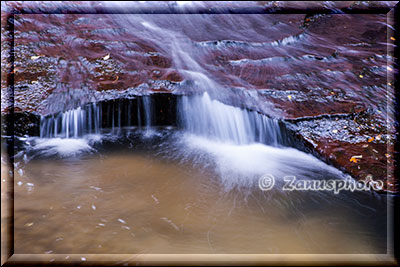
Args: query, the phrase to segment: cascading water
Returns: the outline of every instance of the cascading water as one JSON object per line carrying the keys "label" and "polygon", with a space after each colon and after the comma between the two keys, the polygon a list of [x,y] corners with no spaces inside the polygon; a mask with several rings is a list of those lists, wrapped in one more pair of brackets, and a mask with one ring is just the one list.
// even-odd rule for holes
{"label": "cascading water", "polygon": [[[234,144],[241,145],[256,143],[261,143],[276,146],[281,143],[281,133],[278,121],[267,117],[256,112],[227,105],[217,100],[211,98],[207,92],[201,95],[189,96],[180,96],[176,103],[169,103],[176,105],[177,115],[173,120],[178,122],[178,127],[190,133],[224,142],[230,142]],[[87,134],[99,134],[102,126],[111,126],[111,132],[115,134],[120,132],[121,128],[125,126],[138,126],[148,129],[152,126],[157,126],[155,118],[156,116],[155,110],[159,110],[151,96],[143,96],[137,99],[137,104],[135,109],[132,108],[132,102],[122,103],[120,102],[108,104],[105,110],[104,118],[102,119],[101,104],[91,104],[51,116],[41,117],[40,137],[45,138],[76,138],[81,137]],[[136,112],[137,119],[134,123],[131,117],[135,117]]]}
{"label": "cascading water", "polygon": [[105,102],[105,104],[99,103],[94,103],[53,115],[47,116],[42,116],[40,122],[40,138],[77,138],[89,134],[100,134],[101,128],[110,128],[113,134],[119,133],[122,128],[126,126],[136,126],[148,128],[156,125],[156,118],[154,101],[151,96],[145,95],[134,100],[130,99],[126,100],[121,99]]}
{"label": "cascading water", "polygon": [[280,128],[277,120],[271,119],[256,112],[238,108],[224,104],[216,100],[211,99],[207,91],[200,96],[182,97],[179,106],[179,120],[182,128],[192,133],[225,142],[231,142],[235,144],[241,145],[253,143],[262,143],[277,146],[280,142]]}
{"label": "cascading water", "polygon": [[75,138],[80,137],[85,134],[100,133],[101,111],[101,107],[97,104],[93,103],[93,104],[88,105],[54,115],[46,117],[41,116],[40,127],[40,138],[47,138],[58,137],[65,138]]}
{"label": "cascading water", "polygon": [[[355,192],[342,192],[337,196],[330,192],[308,191],[283,192],[284,177],[296,177],[301,181],[348,179],[346,175],[311,155],[289,147],[285,136],[292,134],[285,123],[261,114],[282,118],[267,104],[282,100],[282,109],[288,110],[302,101],[304,90],[296,90],[294,81],[314,86],[319,79],[308,76],[310,83],[297,77],[304,74],[303,61],[313,54],[313,73],[319,73],[329,80],[332,73],[325,74],[327,64],[343,66],[330,61],[330,54],[337,49],[341,56],[334,60],[343,63],[347,49],[326,35],[319,36],[315,21],[325,27],[330,18],[314,18],[310,27],[305,25],[303,15],[285,16],[260,14],[177,14],[138,14],[120,14],[83,16],[73,14],[62,23],[55,17],[42,19],[39,30],[27,25],[21,29],[20,25],[31,23],[31,16],[16,17],[15,38],[27,44],[47,43],[46,34],[51,34],[51,54],[39,49],[35,66],[54,59],[60,83],[43,104],[43,112],[63,112],[41,117],[39,138],[23,137],[17,144],[23,144],[27,150],[15,156],[14,179],[4,178],[14,183],[15,245],[17,255],[48,252],[64,254],[122,253],[143,252],[153,254],[186,253],[211,253],[286,254],[355,253],[382,255],[387,252],[385,203]],[[266,176],[275,178],[274,188],[264,192],[259,189],[260,179]],[[209,4],[180,2],[165,4],[186,7],[172,10],[193,10],[193,5],[204,5],[205,11]],[[46,80],[53,81],[51,70],[45,80],[39,74],[34,89]],[[58,41],[57,32],[66,32],[67,42]],[[295,101],[287,101],[287,93],[293,94]],[[257,2],[257,10],[263,11],[265,7]],[[314,49],[313,41],[323,45]],[[34,76],[19,74],[21,78]]]}
{"label": "cascading water", "polygon": [[154,117],[153,119],[154,114],[153,107],[154,109],[152,100],[150,96],[144,96],[141,98],[141,102],[144,112],[144,126],[147,127],[154,125]]}
{"label": "cascading water", "polygon": [[[261,176],[268,173],[278,178],[276,184],[282,184],[282,177],[291,174],[301,173],[305,178],[318,177],[318,173],[323,173],[327,177],[345,177],[340,171],[327,165],[314,157],[291,147],[286,135],[291,133],[276,119],[270,118],[255,111],[228,105],[210,96],[207,91],[199,95],[165,96],[160,102],[156,95],[147,95],[128,100],[119,99],[99,104],[90,105],[53,116],[42,118],[41,127],[41,137],[57,137],[56,143],[49,140],[43,143],[38,142],[38,149],[47,149],[47,153],[61,153],[65,155],[71,155],[70,147],[76,147],[77,151],[91,151],[93,143],[83,135],[94,133],[100,133],[102,128],[110,128],[111,142],[115,141],[115,136],[129,142],[129,147],[140,146],[140,142],[158,142],[156,137],[162,137],[165,132],[159,131],[156,126],[176,125],[178,129],[173,129],[167,135],[172,133],[173,138],[169,139],[170,144],[164,143],[158,147],[164,147],[160,154],[177,159],[181,162],[191,162],[200,168],[205,168],[216,173],[227,191],[238,186],[245,188],[252,188]],[[169,112],[167,116],[174,117],[171,124],[160,124],[160,117],[164,116],[163,111],[167,106],[175,105],[174,112]],[[139,126],[134,129],[127,128],[128,131],[120,131],[127,126]],[[74,143],[77,137],[84,137],[81,143]],[[60,138],[75,138],[63,142]],[[101,108],[105,109],[102,118]],[[121,133],[127,133],[126,138]]]}
{"label": "cascading water", "polygon": [[[163,16],[151,16],[139,14],[133,16],[124,16],[123,20],[114,21],[123,28],[128,28],[140,31],[141,35],[155,44],[162,44],[162,51],[160,55],[166,54],[171,55],[171,68],[178,70],[191,87],[186,89],[185,93],[196,92],[204,92],[202,96],[182,96],[177,108],[180,112],[177,117],[183,129],[199,135],[215,138],[221,141],[229,141],[239,145],[257,142],[274,145],[278,145],[280,136],[278,122],[256,112],[238,108],[234,106],[257,107],[254,96],[250,94],[242,94],[241,89],[228,87],[214,74],[218,69],[209,70],[210,65],[200,55],[205,51],[199,51],[199,44],[202,44],[195,35],[188,34],[179,30],[181,26],[177,21],[167,19]],[[47,117],[42,119],[41,128],[41,137],[78,137],[88,133],[91,120],[87,118],[86,110],[80,108],[65,112],[55,118]],[[124,107],[114,107],[105,111],[108,117],[104,120],[111,122],[112,131],[121,128],[122,117],[131,116],[125,126],[131,126],[130,121],[136,112],[137,120],[135,125],[148,128],[156,125],[155,106],[150,95],[145,95],[138,98],[136,111],[130,108],[126,112]],[[188,23],[193,16],[180,15]],[[228,106],[219,101],[231,103],[233,106]],[[57,128],[60,123],[66,126],[61,129]],[[252,85],[246,84],[246,89],[252,89]]]}

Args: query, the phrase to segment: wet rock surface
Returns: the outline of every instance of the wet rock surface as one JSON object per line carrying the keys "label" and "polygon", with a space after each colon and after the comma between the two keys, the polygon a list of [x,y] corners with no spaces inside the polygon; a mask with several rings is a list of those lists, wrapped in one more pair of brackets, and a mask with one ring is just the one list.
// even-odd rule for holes
{"label": "wet rock surface", "polygon": [[[321,156],[358,179],[387,180],[384,190],[396,192],[396,183],[392,173],[394,132],[393,109],[390,102],[394,98],[393,85],[389,79],[394,58],[387,53],[391,32],[387,26],[387,14],[135,14],[14,14],[13,33],[5,22],[10,13],[3,12],[2,17],[2,51],[14,49],[13,68],[6,52],[2,52],[2,111],[5,115],[11,107],[18,116],[28,113],[46,115],[78,107],[90,102],[103,101],[152,93],[188,94],[211,90],[225,103],[245,107],[282,120],[295,131]],[[287,4],[279,2],[235,4],[229,7],[238,10],[250,7],[257,13],[284,10]],[[314,8],[346,9],[389,8],[390,2],[375,3],[349,2],[326,7],[318,5]],[[182,12],[198,8],[208,10],[224,8],[215,3],[181,7],[175,3],[165,4],[171,12],[179,7]],[[9,11],[16,7],[32,11],[39,6],[8,2],[5,7]],[[91,4],[66,4],[73,8],[100,8],[99,2]],[[14,126],[20,129],[34,122],[33,118],[26,123],[19,123]],[[13,91],[8,83],[10,74],[13,78]],[[53,3],[49,12],[60,7]],[[292,8],[303,8],[294,3]],[[10,102],[10,91],[14,94]]]}
{"label": "wet rock surface", "polygon": [[385,125],[382,125],[368,114],[365,113],[354,116],[331,118],[325,118],[305,120],[299,121],[291,124],[291,129],[298,133],[313,147],[315,151],[325,159],[337,167],[357,178],[366,181],[371,180],[386,180],[385,190],[396,192],[396,180],[393,173],[393,136],[385,129]]}

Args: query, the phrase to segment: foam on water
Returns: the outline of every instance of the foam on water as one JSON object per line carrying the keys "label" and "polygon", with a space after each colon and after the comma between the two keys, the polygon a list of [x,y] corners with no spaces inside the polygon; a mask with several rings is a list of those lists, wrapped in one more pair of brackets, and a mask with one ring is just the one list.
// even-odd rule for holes
{"label": "foam on water", "polygon": [[46,138],[42,139],[38,139],[36,144],[33,148],[42,152],[40,153],[47,156],[58,155],[64,157],[73,156],[79,153],[92,151],[92,147],[89,145],[87,140],[83,139],[58,138],[57,138]]}
{"label": "foam on water", "polygon": [[335,168],[328,165],[311,155],[305,153],[293,148],[284,148],[269,146],[258,143],[239,145],[227,142],[216,141],[190,134],[184,134],[183,140],[184,148],[181,152],[182,158],[193,160],[198,164],[215,170],[226,189],[230,189],[235,186],[246,187],[255,185],[260,177],[266,174],[273,175],[277,183],[282,185],[284,176],[295,176],[300,179],[312,179],[345,178],[344,174]]}
{"label": "foam on water", "polygon": [[[175,149],[168,148],[166,152],[169,156],[180,158],[189,163],[193,163],[203,169],[214,171],[228,190],[236,186],[245,187],[253,186],[262,175],[271,174],[277,179],[276,183],[283,183],[284,176],[295,176],[302,179],[320,179],[344,177],[343,173],[319,160],[313,156],[293,148],[285,147],[279,121],[254,111],[225,104],[211,97],[209,93],[205,92],[201,95],[187,96],[181,96],[177,103],[177,115],[178,127],[182,129],[183,135],[178,137],[184,142],[172,142]],[[101,140],[100,129],[100,123],[103,119],[98,105],[90,105],[80,108],[42,119],[41,136],[32,147],[34,151],[38,151],[41,155],[50,156],[72,157],[81,153],[93,151],[92,144]],[[155,106],[150,96],[144,96],[138,101],[137,114],[141,139],[150,142],[156,137],[161,137],[155,126]],[[123,137],[121,118],[124,109],[119,103],[115,110],[113,105],[104,115],[107,121],[112,121],[112,132],[106,135],[109,142],[114,142]],[[87,134],[94,131],[100,137],[93,139]],[[136,147],[135,141],[131,140],[128,147]],[[173,140],[163,140],[168,143]]]}
{"label": "foam on water", "polygon": [[48,157],[55,156],[63,158],[72,157],[85,153],[96,152],[92,145],[102,142],[103,136],[96,134],[87,135],[82,138],[59,138],[61,137],[53,138],[31,138],[26,141],[26,146],[27,150],[39,155]]}

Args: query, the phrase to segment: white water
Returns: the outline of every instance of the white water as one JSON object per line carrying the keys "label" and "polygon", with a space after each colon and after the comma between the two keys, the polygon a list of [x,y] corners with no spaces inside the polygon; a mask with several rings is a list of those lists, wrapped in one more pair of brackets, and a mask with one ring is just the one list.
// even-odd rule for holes
{"label": "white water", "polygon": [[[181,21],[170,20],[158,15],[151,15],[138,14],[134,15],[121,15],[119,20],[114,21],[122,27],[133,29],[144,38],[156,43],[162,44],[161,54],[165,53],[171,56],[172,62],[171,68],[177,69],[191,86],[185,92],[189,91],[204,92],[202,96],[182,96],[177,108],[178,112],[177,116],[183,129],[193,133],[222,141],[229,141],[237,144],[262,143],[276,145],[280,143],[280,134],[278,122],[255,112],[223,104],[219,100],[230,103],[236,106],[258,107],[262,110],[269,104],[256,102],[257,95],[250,85],[244,91],[240,88],[234,88],[228,87],[216,77],[213,71],[208,70],[196,49],[194,48],[198,42],[186,33],[180,30],[182,21],[186,23],[192,23],[193,15],[180,15]],[[89,117],[92,112],[86,108],[80,108],[61,113],[55,117],[42,118],[40,136],[45,137],[77,138],[92,132],[93,124],[99,126],[103,120],[100,110],[96,105],[96,115]],[[137,113],[137,126],[149,128],[155,125],[154,107],[151,96],[143,96],[138,100]],[[116,109],[112,108],[105,121],[111,121],[112,130],[121,128],[121,106]],[[184,3],[183,6],[202,5],[202,3],[194,4],[188,4]],[[93,133],[99,133],[99,128],[95,128]],[[182,6],[179,2],[177,6]]]}
{"label": "white water", "polygon": [[93,150],[89,143],[89,140],[85,139],[81,139],[71,138],[67,139],[63,138],[45,138],[41,139],[35,139],[36,143],[33,148],[38,151],[41,155],[48,156],[55,156],[68,157],[75,156],[81,153],[94,151]]}
{"label": "white water", "polygon": [[[277,146],[280,142],[281,136],[279,124],[277,120],[269,118],[256,112],[227,105],[217,100],[211,98],[206,91],[202,95],[194,96],[183,96],[178,99],[177,105],[177,114],[178,126],[188,132],[225,142],[230,142],[238,144],[262,143]],[[109,105],[103,117],[100,104],[92,104],[52,116],[42,117],[40,127],[40,138],[77,138],[82,137],[88,134],[100,134],[102,123],[105,121],[107,125],[111,125],[112,133],[117,134],[116,129],[119,131],[122,127],[121,122],[121,117],[128,118],[125,123],[125,126],[133,126],[131,118],[136,115],[130,112],[136,112],[137,120],[137,126],[146,128],[150,130],[150,127],[156,126],[155,117],[155,106],[151,96],[143,96],[137,99],[137,110],[132,110],[129,103],[126,107],[121,105],[121,102],[110,104]],[[129,114],[122,114],[125,112]]]}
{"label": "white water", "polygon": [[239,145],[228,142],[215,141],[202,137],[190,134],[185,134],[182,139],[184,145],[181,154],[177,154],[183,161],[190,160],[202,167],[216,172],[226,190],[230,190],[236,186],[246,188],[254,186],[262,176],[268,174],[273,176],[277,184],[277,188],[281,188],[283,184],[283,178],[286,176],[295,176],[302,179],[326,179],[330,177],[335,179],[346,178],[344,174],[335,168],[330,166],[311,155],[305,153],[293,148],[274,147],[258,143]]}
{"label": "white water", "polygon": [[82,136],[85,134],[89,134],[94,133],[98,134],[100,131],[101,113],[101,109],[99,105],[94,103],[83,108],[79,107],[77,109],[69,110],[59,114],[47,117],[41,117],[40,128],[40,138],[50,138],[54,137],[67,138],[77,138]]}
{"label": "white water", "polygon": [[[146,95],[141,98],[141,102],[144,110],[144,126],[149,127],[151,127],[153,124],[154,126],[154,108],[152,99],[150,96]],[[137,119],[140,120],[140,118]],[[139,110],[139,105],[138,108]]]}
{"label": "white water", "polygon": [[[178,125],[183,131],[183,135],[179,135],[180,142],[172,141],[171,146],[176,148],[179,153],[168,155],[180,159],[184,162],[191,162],[201,168],[205,168],[216,173],[221,180],[227,190],[236,187],[252,187],[262,175],[270,174],[277,178],[277,183],[282,182],[285,176],[298,176],[304,179],[325,179],[321,175],[337,178],[344,178],[344,174],[338,170],[324,163],[313,156],[292,148],[284,147],[282,143],[282,135],[278,121],[267,117],[256,112],[227,105],[210,97],[209,93],[205,92],[201,95],[179,97],[177,104],[177,115]],[[85,108],[80,108],[63,113],[53,117],[43,118],[41,125],[41,138],[34,145],[33,150],[39,150],[40,155],[68,157],[93,151],[92,144],[89,133],[94,132],[100,137],[100,122],[103,121],[99,106],[95,105],[90,105]],[[119,102],[110,104],[107,110],[105,120],[112,123],[111,139],[120,136],[122,112],[126,111],[137,112],[139,128],[143,137],[152,138],[156,132],[155,127],[155,106],[150,96],[143,96],[137,100],[137,110],[127,109]]]}
{"label": "white water", "polygon": [[277,120],[271,119],[256,112],[238,108],[224,104],[216,100],[211,99],[206,91],[202,96],[182,97],[179,106],[179,118],[182,128],[197,135],[204,136],[224,142],[230,142],[241,145],[243,144],[258,143],[270,144],[275,146],[279,144],[281,134],[279,125]]}

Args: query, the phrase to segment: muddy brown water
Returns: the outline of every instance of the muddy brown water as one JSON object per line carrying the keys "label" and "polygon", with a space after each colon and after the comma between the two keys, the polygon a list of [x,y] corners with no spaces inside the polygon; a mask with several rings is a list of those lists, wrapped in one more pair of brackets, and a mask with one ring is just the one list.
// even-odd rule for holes
{"label": "muddy brown water", "polygon": [[210,168],[201,168],[189,160],[183,162],[178,158],[161,156],[153,151],[154,146],[147,150],[130,148],[124,145],[119,149],[65,157],[34,157],[26,163],[20,162],[18,166],[23,166],[22,171],[15,169],[15,221],[15,253],[95,254],[112,253],[126,254],[131,253],[258,253],[263,254],[290,253],[369,254],[386,253],[386,202],[373,194],[341,192],[338,196],[332,193],[302,192],[261,191],[257,186],[226,188],[224,181]]}
{"label": "muddy brown water", "polygon": [[[375,115],[385,126],[388,113],[387,96],[387,67],[394,59],[387,56],[387,17],[380,14],[343,14],[309,17],[304,14],[124,14],[20,14],[15,16],[14,40],[15,44],[15,101],[9,101],[18,109],[46,114],[80,106],[93,99],[113,99],[127,90],[162,91],[168,92],[214,90],[217,96],[277,117],[294,118],[324,114],[346,114],[372,107],[382,115]],[[189,160],[184,162],[177,158],[169,159],[133,146],[130,151],[105,151],[77,156],[32,158],[15,168],[15,232],[15,253],[290,253],[386,253],[386,200],[371,194],[342,192],[339,196],[330,193],[262,191],[255,186],[226,188],[228,180],[206,166],[213,158],[201,163],[204,168]],[[217,154],[225,172],[238,168],[245,156],[226,164],[225,154],[255,153],[254,159],[265,154],[263,149],[244,150],[231,147]],[[163,5],[189,11],[199,7],[207,9],[217,3],[154,3],[143,3],[148,9]],[[92,2],[78,4],[52,3],[49,8],[71,7],[78,10],[97,8],[106,3]],[[308,163],[290,165],[290,152],[273,159],[284,160],[287,165],[274,164],[277,169],[296,169]],[[270,3],[239,4],[231,3],[232,7],[258,6],[260,11],[272,7]],[[332,9],[347,4],[359,9],[369,4],[329,3]],[[309,172],[324,176],[324,171],[310,167]],[[32,2],[25,5],[27,11],[38,4]],[[126,5],[118,3],[118,10],[126,10]],[[86,145],[75,141],[74,147]],[[63,146],[63,153],[71,150]],[[193,89],[186,85],[197,84]],[[390,2],[380,2],[384,7]],[[245,172],[252,168],[241,168]]]}

